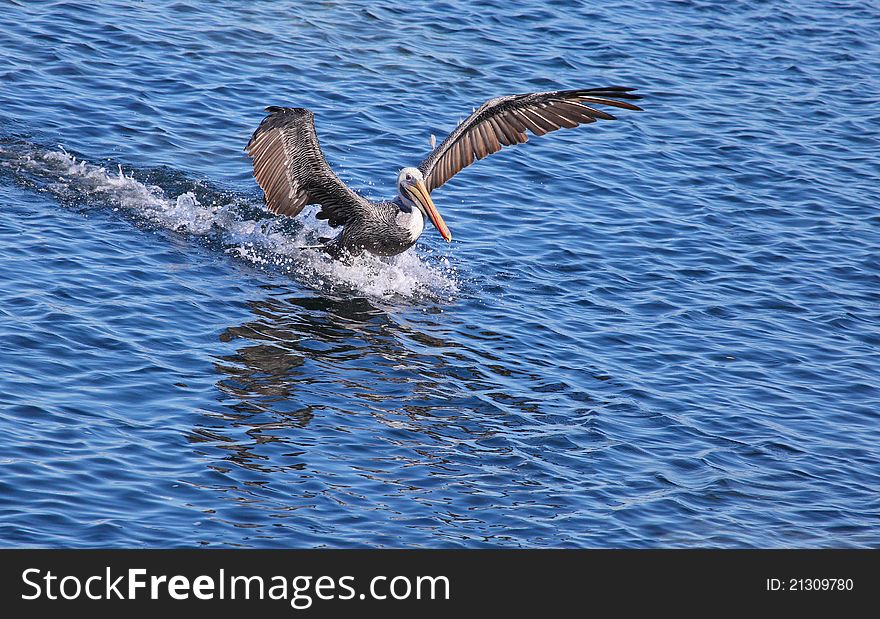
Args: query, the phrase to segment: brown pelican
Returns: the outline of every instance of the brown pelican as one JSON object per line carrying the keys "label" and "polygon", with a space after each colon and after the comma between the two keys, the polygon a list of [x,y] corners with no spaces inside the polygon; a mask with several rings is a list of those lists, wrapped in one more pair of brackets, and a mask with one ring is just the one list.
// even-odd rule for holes
{"label": "brown pelican", "polygon": [[601,119],[612,120],[614,116],[589,105],[603,105],[632,110],[641,108],[620,99],[640,99],[630,88],[612,87],[532,93],[493,98],[478,108],[417,166],[401,168],[397,178],[398,196],[391,201],[373,202],[362,197],[343,183],[334,173],[326,161],[319,145],[312,112],[306,109],[271,106],[245,149],[253,161],[254,175],[264,194],[268,209],[275,214],[295,216],[308,204],[320,204],[317,218],[327,220],[331,227],[342,226],[342,231],[323,248],[334,257],[346,252],[356,255],[364,251],[384,257],[399,254],[413,245],[424,230],[424,217],[428,217],[444,239],[451,242],[451,234],[430,196],[431,191],[441,186],[460,170],[506,146],[527,142],[527,130],[538,136],[562,128],[571,128]]}

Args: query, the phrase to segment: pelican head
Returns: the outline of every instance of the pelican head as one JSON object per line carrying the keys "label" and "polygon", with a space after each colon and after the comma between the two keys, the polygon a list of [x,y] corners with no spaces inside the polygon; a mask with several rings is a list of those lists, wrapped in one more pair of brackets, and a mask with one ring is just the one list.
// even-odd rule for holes
{"label": "pelican head", "polygon": [[409,206],[418,208],[422,214],[428,217],[446,241],[451,241],[452,235],[436,208],[430,196],[422,173],[418,168],[406,167],[400,170],[397,180],[398,192],[403,202]]}

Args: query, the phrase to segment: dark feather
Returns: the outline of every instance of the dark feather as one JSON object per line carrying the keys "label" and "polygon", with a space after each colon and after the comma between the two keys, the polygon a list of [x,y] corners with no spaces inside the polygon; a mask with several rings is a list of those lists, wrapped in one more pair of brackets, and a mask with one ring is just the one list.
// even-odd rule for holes
{"label": "dark feather", "polygon": [[593,122],[597,119],[614,120],[613,115],[586,105],[604,105],[637,111],[641,108],[626,101],[642,98],[632,93],[633,88],[611,87],[533,93],[494,98],[485,103],[463,122],[419,164],[429,190],[436,189],[474,161],[499,151],[502,147],[527,141],[527,130],[539,136],[564,127],[569,128]]}
{"label": "dark feather", "polygon": [[368,205],[367,201],[345,185],[333,172],[326,161],[320,147],[314,125],[314,117],[311,111],[301,108],[288,108],[272,106],[265,109],[270,114],[263,119],[245,149],[253,160],[254,177],[263,191],[268,209],[273,213],[291,216],[295,216],[308,204],[321,204],[321,210],[316,217],[326,219],[331,226],[343,225],[364,211]]}

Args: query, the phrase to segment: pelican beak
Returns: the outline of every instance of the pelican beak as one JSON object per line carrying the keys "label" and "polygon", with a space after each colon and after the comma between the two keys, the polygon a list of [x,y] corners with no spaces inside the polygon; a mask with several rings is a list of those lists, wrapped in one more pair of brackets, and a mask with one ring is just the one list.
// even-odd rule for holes
{"label": "pelican beak", "polygon": [[452,235],[435,206],[423,181],[419,179],[413,186],[409,187],[410,192],[412,196],[425,210],[428,214],[433,224],[438,230],[443,238],[448,242],[452,240]]}

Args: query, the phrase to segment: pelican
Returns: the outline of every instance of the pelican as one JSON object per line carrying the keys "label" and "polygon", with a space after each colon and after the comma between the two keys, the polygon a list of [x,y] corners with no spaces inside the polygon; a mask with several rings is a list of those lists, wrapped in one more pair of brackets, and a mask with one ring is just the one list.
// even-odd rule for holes
{"label": "pelican", "polygon": [[631,88],[613,86],[601,88],[566,90],[504,96],[491,99],[478,108],[451,133],[417,166],[401,168],[397,177],[397,196],[390,201],[374,202],[363,197],[344,184],[334,173],[322,153],[314,124],[314,115],[309,109],[271,106],[244,150],[252,159],[254,176],[263,193],[268,210],[277,215],[297,216],[308,203],[321,205],[316,217],[342,229],[335,238],[326,240],[322,248],[332,256],[357,255],[366,252],[381,256],[393,256],[411,247],[423,232],[427,217],[446,241],[451,241],[452,235],[431,198],[431,193],[475,161],[499,151],[502,147],[527,142],[527,130],[538,137],[561,128],[571,128],[598,120],[613,120],[615,116],[590,106],[601,105],[639,111],[639,107],[625,101],[640,98]]}

